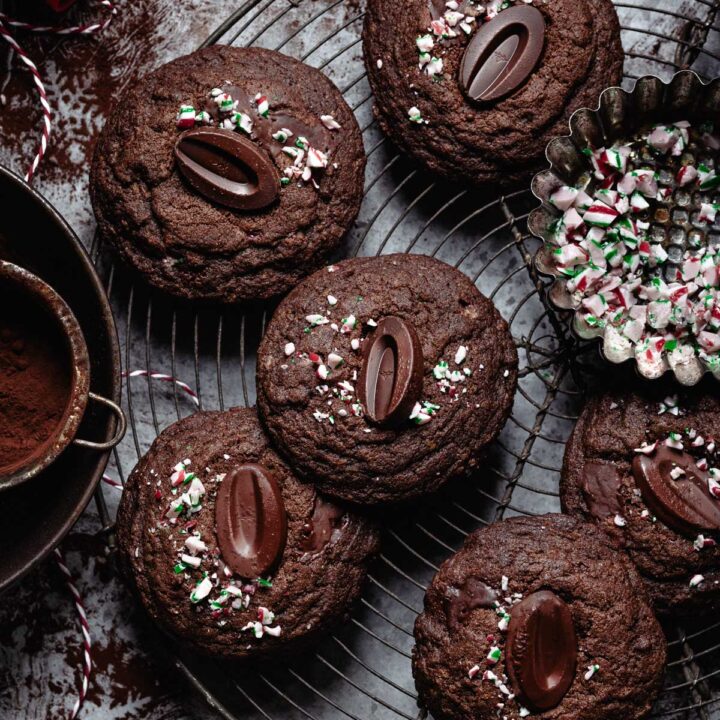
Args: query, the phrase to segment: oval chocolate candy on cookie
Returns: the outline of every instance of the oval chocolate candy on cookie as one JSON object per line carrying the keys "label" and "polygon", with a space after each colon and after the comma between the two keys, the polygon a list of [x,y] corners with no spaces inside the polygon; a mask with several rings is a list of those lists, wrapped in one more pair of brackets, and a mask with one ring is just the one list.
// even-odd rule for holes
{"label": "oval chocolate candy on cookie", "polygon": [[408,419],[413,407],[420,397],[423,380],[423,358],[421,345],[415,329],[411,324],[397,317],[389,316],[379,321],[373,334],[366,341],[367,345],[357,387],[358,396],[367,417],[378,424],[385,425]]}
{"label": "oval chocolate candy on cookie", "polygon": [[652,512],[669,527],[685,535],[692,536],[703,530],[720,530],[720,503],[710,495],[708,474],[697,466],[695,457],[685,452],[660,444],[652,455],[638,455],[633,460],[633,473],[644,500]]}
{"label": "oval chocolate candy on cookie", "polygon": [[551,591],[543,590],[527,596],[512,609],[506,646],[508,674],[517,693],[530,708],[536,711],[550,710],[559,704],[571,686],[574,678],[578,651],[575,629],[570,609],[564,601]]}
{"label": "oval chocolate candy on cookie", "polygon": [[524,83],[533,71],[542,53],[545,41],[545,23],[542,13],[536,8],[528,5],[509,8],[479,28],[466,48],[459,70],[459,80],[462,91],[472,100],[480,102],[491,102],[508,95]]}
{"label": "oval chocolate candy on cookie", "polygon": [[287,536],[287,522],[286,511],[280,488],[274,476],[263,466],[245,463],[226,475],[218,491],[215,512],[217,537],[223,560],[233,571],[246,578],[257,578],[275,566],[282,556]]}
{"label": "oval chocolate candy on cookie", "polygon": [[232,131],[218,128],[195,128],[182,133],[175,144],[174,152],[177,166],[180,172],[195,190],[212,202],[239,210],[257,210],[268,206],[277,198],[279,190],[279,175],[269,156],[256,144]]}

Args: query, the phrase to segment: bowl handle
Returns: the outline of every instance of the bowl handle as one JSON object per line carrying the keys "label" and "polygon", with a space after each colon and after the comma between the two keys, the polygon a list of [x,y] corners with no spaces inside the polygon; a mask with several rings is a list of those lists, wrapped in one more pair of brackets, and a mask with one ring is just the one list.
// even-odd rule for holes
{"label": "bowl handle", "polygon": [[73,444],[83,447],[101,451],[113,449],[123,438],[126,431],[127,423],[125,415],[121,407],[111,400],[97,394],[90,392],[88,396],[90,400],[94,401],[109,407],[116,416],[118,421],[117,425],[117,430],[113,438],[106,442],[96,442],[79,439],[74,439]]}

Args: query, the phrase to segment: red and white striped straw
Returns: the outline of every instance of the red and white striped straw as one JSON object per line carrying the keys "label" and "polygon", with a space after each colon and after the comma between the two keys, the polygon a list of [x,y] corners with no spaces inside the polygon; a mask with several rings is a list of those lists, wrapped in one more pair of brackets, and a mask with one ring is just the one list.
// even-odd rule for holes
{"label": "red and white striped straw", "polygon": [[104,7],[108,10],[109,14],[103,21],[99,22],[89,23],[66,27],[58,26],[49,26],[35,25],[10,18],[3,13],[0,13],[0,21],[7,25],[24,31],[62,35],[87,35],[99,32],[109,25],[117,11],[113,3],[109,0],[100,0],[99,5]]}
{"label": "red and white striped straw", "polygon": [[67,586],[73,598],[81,629],[83,640],[83,661],[82,684],[77,698],[70,715],[70,720],[75,720],[78,715],[87,695],[89,682],[92,670],[90,629],[81,594],[77,588],[72,575],[59,548],[55,548],[54,553],[56,563],[64,577]]}
{"label": "red and white striped straw", "polygon": [[172,376],[163,373],[151,372],[144,370],[135,370],[130,372],[126,371],[122,372],[123,377],[127,377],[131,378],[136,377],[148,377],[157,380],[172,383],[176,385],[191,397],[196,406],[199,406],[199,399],[196,392],[186,383],[183,382]]}
{"label": "red and white striped straw", "polygon": [[110,0],[101,0],[100,5],[105,7],[109,12],[108,17],[101,22],[77,25],[69,27],[37,26],[9,18],[5,13],[0,13],[0,35],[8,44],[30,71],[39,96],[43,117],[43,127],[40,144],[35,156],[25,176],[26,182],[31,182],[42,160],[46,154],[52,130],[52,113],[42,78],[36,65],[10,32],[10,28],[37,33],[49,33],[67,36],[72,35],[89,35],[103,30],[109,24],[116,13],[116,9]]}

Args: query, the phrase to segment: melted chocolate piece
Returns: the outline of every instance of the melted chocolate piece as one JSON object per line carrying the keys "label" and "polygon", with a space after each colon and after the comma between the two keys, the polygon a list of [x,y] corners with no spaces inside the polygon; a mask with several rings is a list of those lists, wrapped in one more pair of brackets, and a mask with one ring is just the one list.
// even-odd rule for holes
{"label": "melted chocolate piece", "polygon": [[453,587],[449,588],[445,597],[445,609],[450,627],[454,629],[462,625],[470,612],[478,608],[494,608],[495,604],[498,599],[498,593],[483,582],[475,578],[468,578],[460,588]]}
{"label": "melted chocolate piece", "polygon": [[618,497],[618,492],[621,486],[621,477],[614,465],[598,462],[589,462],[585,464],[583,475],[583,492],[590,514],[601,521],[620,513],[620,501]]}
{"label": "melted chocolate piece", "polygon": [[267,154],[256,144],[233,131],[209,127],[188,130],[179,136],[174,149],[176,163],[180,172],[195,190],[217,204],[241,210],[256,210],[268,206],[277,198],[279,190],[279,174]]}
{"label": "melted chocolate piece", "polygon": [[517,695],[530,710],[541,712],[552,709],[560,703],[572,684],[574,678],[577,659],[577,640],[572,616],[566,603],[551,591],[544,590],[529,595],[512,608],[506,646],[506,670]]}
{"label": "melted chocolate piece", "polygon": [[247,464],[238,467],[225,476],[218,491],[215,511],[218,542],[223,560],[236,573],[245,578],[257,578],[275,566],[282,557],[287,535],[287,522],[285,506],[279,486],[272,474],[264,467],[254,464]]}
{"label": "melted chocolate piece", "polygon": [[545,39],[545,22],[542,14],[538,9],[528,5],[511,7],[503,11],[496,17],[479,28],[466,48],[459,70],[460,87],[469,99],[481,102],[496,101],[510,94],[523,84],[535,68],[543,50]]}
{"label": "melted chocolate piece", "polygon": [[[708,474],[697,467],[695,458],[688,453],[660,445],[652,456],[642,455],[636,456],[633,461],[633,472],[644,501],[655,515],[670,528],[691,537],[703,530],[720,530],[720,505],[709,492],[708,481]],[[674,468],[679,468],[685,473],[674,479],[671,474]]]}
{"label": "melted chocolate piece", "polygon": [[300,543],[300,549],[307,553],[316,553],[320,551],[331,541],[342,526],[342,520],[345,516],[345,510],[317,495],[314,502],[312,515],[303,527],[303,538]]}
{"label": "melted chocolate piece", "polygon": [[365,414],[369,419],[379,424],[391,424],[408,418],[422,391],[423,373],[423,359],[421,345],[414,327],[400,318],[390,316],[382,319],[365,345],[365,352],[358,384],[358,398],[363,406]]}

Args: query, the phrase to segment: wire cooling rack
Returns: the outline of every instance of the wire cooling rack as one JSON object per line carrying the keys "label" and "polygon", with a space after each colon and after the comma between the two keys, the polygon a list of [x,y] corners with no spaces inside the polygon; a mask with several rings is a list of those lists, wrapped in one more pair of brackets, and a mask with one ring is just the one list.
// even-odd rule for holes
{"label": "wire cooling rack", "polygon": [[[564,446],[580,407],[590,369],[598,364],[597,346],[578,344],[554,318],[545,301],[542,282],[531,265],[538,242],[527,234],[526,216],[535,204],[529,190],[520,190],[501,197],[439,183],[416,168],[382,137],[372,116],[373,101],[364,70],[360,37],[364,10],[358,0],[247,0],[206,42],[272,47],[321,69],[338,85],[359,120],[369,158],[362,212],[338,257],[396,252],[431,254],[461,269],[494,301],[509,322],[520,356],[519,386],[512,415],[478,476],[470,482],[452,483],[431,501],[386,522],[382,555],[372,567],[364,594],[349,621],[303,661],[252,669],[177,654],[175,662],[220,714],[228,718],[300,719],[317,720],[329,718],[409,720],[422,716],[410,671],[413,622],[422,605],[425,588],[442,560],[459,548],[469,531],[511,515],[532,515],[559,510],[557,487]],[[149,376],[127,383],[124,401],[131,432],[113,458],[113,470],[122,480],[161,429],[197,408],[218,409],[255,403],[255,351],[272,306],[198,311],[160,297],[129,278],[96,241],[91,251],[106,280],[124,350],[124,370],[141,370]],[[638,0],[616,3],[623,27],[626,85],[647,72],[665,77],[691,65],[702,77],[714,76],[720,66],[719,0]],[[669,660],[665,686],[652,718],[720,718],[720,622],[708,617],[686,627],[668,626]],[[154,371],[178,378],[195,387],[196,400],[191,404],[178,384],[155,382],[149,377]],[[113,528],[101,487],[96,498],[107,531]]]}

